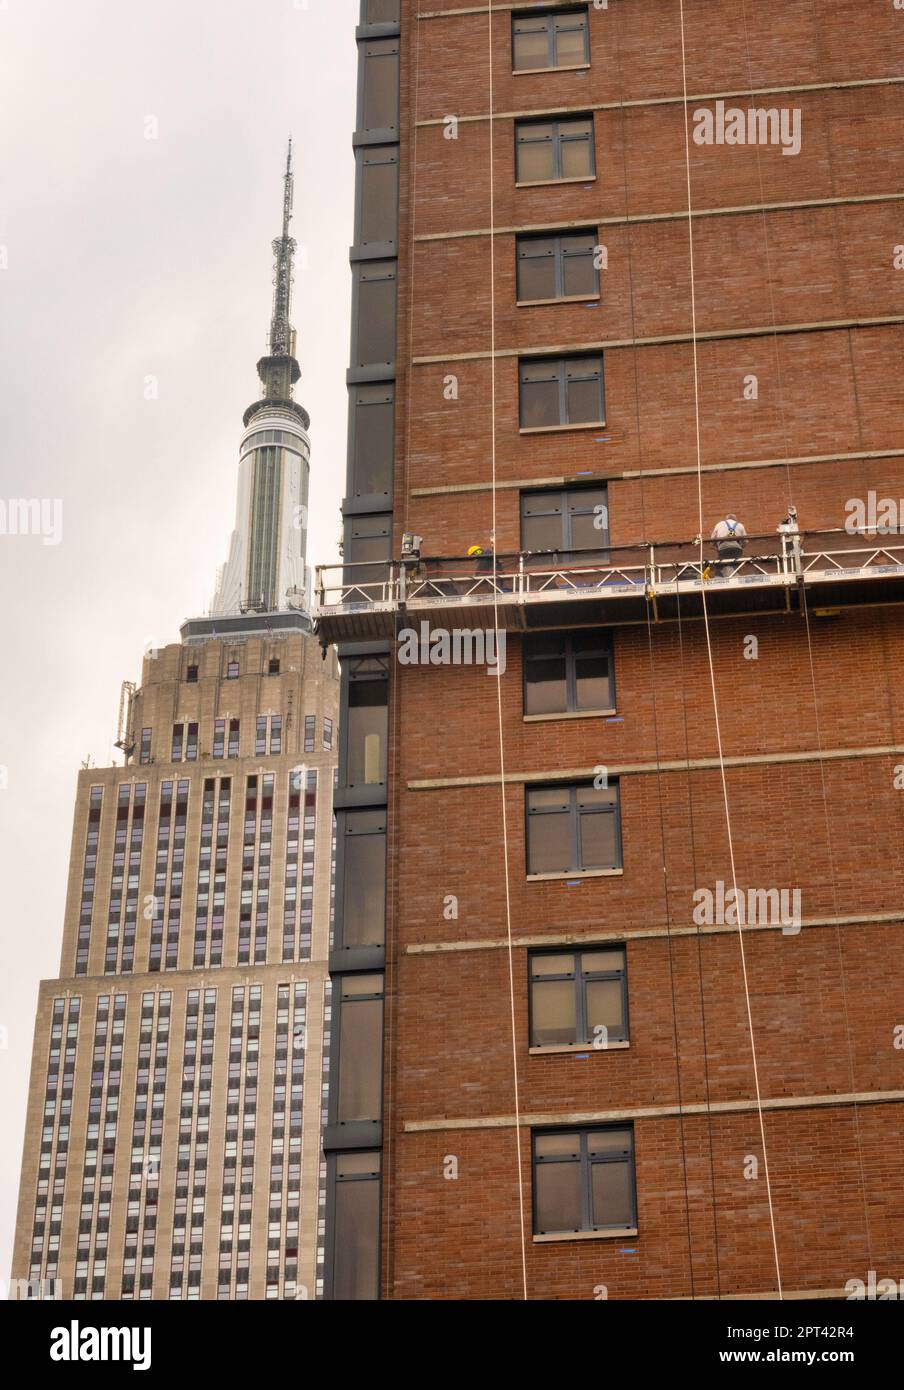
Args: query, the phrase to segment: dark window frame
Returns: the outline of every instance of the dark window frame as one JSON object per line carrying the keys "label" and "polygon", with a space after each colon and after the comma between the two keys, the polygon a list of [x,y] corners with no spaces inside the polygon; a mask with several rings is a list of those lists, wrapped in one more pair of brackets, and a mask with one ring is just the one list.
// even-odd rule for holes
{"label": "dark window frame", "polygon": [[[636,1148],[633,1125],[593,1125],[570,1128],[545,1128],[532,1131],[531,1145],[533,1234],[544,1236],[567,1236],[574,1233],[574,1228],[567,1230],[547,1230],[540,1227],[537,1208],[538,1185],[536,1179],[538,1167],[556,1163],[575,1163],[575,1158],[566,1155],[542,1157],[537,1154],[537,1139],[549,1136],[575,1135],[579,1138],[578,1159],[580,1167],[581,1226],[575,1229],[581,1232],[629,1231],[637,1228]],[[627,1165],[631,1180],[632,1210],[630,1224],[594,1223],[592,1219],[592,1169],[598,1163],[623,1163]],[[625,1133],[629,1138],[628,1147],[622,1152],[591,1157],[588,1151],[588,1141],[591,1135],[602,1132]]]}
{"label": "dark window frame", "polygon": [[[355,247],[369,247],[371,255],[376,248],[394,249],[397,243],[398,224],[400,159],[399,145],[386,143],[361,147],[356,153],[357,170],[356,175],[354,224]],[[365,225],[367,212],[376,212],[375,205],[370,201],[372,196],[369,186],[365,187],[368,181],[367,171],[376,169],[394,169],[395,173],[390,179],[391,186],[388,205],[381,210],[392,235],[382,240],[367,234],[373,229]]]}
{"label": "dark window frame", "polygon": [[[538,185],[564,181],[575,182],[591,181],[596,178],[595,125],[593,112],[583,113],[574,113],[558,118],[520,120],[515,122],[515,181],[517,185]],[[552,148],[552,172],[549,178],[539,179],[521,178],[520,152],[523,147],[547,142]],[[586,143],[589,150],[589,166],[586,172],[573,175],[563,173],[563,146],[568,143]],[[569,134],[567,128],[590,122],[590,133]],[[537,129],[549,125],[553,128],[551,135],[530,135],[530,129]]]}
{"label": "dark window frame", "polygon": [[[586,4],[572,8],[541,12],[527,11],[514,13],[512,17],[512,74],[579,69],[590,66],[589,10]],[[520,32],[543,33],[546,28],[548,62],[538,67],[520,67],[517,62],[517,48],[518,26],[529,23],[534,27]],[[560,31],[573,32],[580,29],[584,33],[584,60],[580,63],[557,63],[557,36]],[[581,19],[581,24],[572,22]]]}
{"label": "dark window frame", "polygon": [[[588,981],[618,981],[621,985],[623,1026],[623,1036],[614,1037],[610,1034],[606,1041],[624,1043],[630,1042],[630,1028],[628,986],[627,949],[625,943],[604,943],[583,945],[578,950],[573,948],[532,950],[528,952],[528,1036],[530,1048],[565,1047],[571,1046],[605,1052],[605,1048],[595,1049],[593,1037],[587,1023],[586,985]],[[575,1000],[575,1040],[573,1044],[545,1044],[534,1040],[534,985],[545,982],[562,982],[571,980],[574,984]],[[533,962],[539,958],[571,955],[574,965],[572,972],[543,975],[535,979],[532,972]],[[623,964],[619,970],[583,970],[582,958],[602,951],[621,951]]]}
{"label": "dark window frame", "polygon": [[[393,487],[393,472],[395,441],[395,383],[391,380],[376,382],[360,383],[351,387],[349,395],[348,456],[350,494],[357,499],[373,499],[377,507],[391,502]],[[363,484],[366,479],[383,485],[375,492],[366,491]],[[372,424],[368,411],[379,412],[378,425]],[[374,435],[378,440],[375,448]]]}
{"label": "dark window frame", "polygon": [[[615,792],[611,807],[602,802],[596,807],[580,810],[578,806],[579,793],[593,788],[592,782],[542,784],[525,788],[525,855],[527,876],[537,878],[578,876],[582,874],[613,872],[623,869],[623,848],[621,828],[620,783],[613,778],[606,789]],[[530,855],[531,846],[530,825],[531,819],[567,815],[569,819],[572,864],[567,868],[559,870],[536,870],[531,868]],[[590,815],[614,815],[615,833],[615,863],[610,865],[582,865],[581,860],[581,817]],[[553,791],[568,795],[568,811],[542,809],[532,810],[530,804],[531,792]]]}
{"label": "dark window frame", "polygon": [[[324,1298],[329,1301],[337,1297],[336,1288],[342,1281],[342,1260],[348,1258],[348,1251],[338,1248],[336,1239],[338,1202],[341,1187],[350,1182],[370,1182],[376,1184],[376,1206],[374,1232],[376,1244],[376,1265],[372,1299],[379,1300],[381,1258],[382,1204],[382,1151],[375,1146],[350,1152],[336,1151],[327,1153],[327,1202],[325,1226],[329,1236],[326,1254],[324,1285]],[[354,1158],[365,1159],[372,1158],[370,1169],[357,1173],[341,1173],[340,1169],[345,1161]]]}
{"label": "dark window frame", "polygon": [[[534,510],[532,516],[561,516],[562,544],[532,553],[546,553],[564,555],[585,553],[589,556],[595,556],[609,548],[609,512],[608,489],[606,483],[597,483],[586,487],[522,491],[520,499],[521,549],[527,550],[524,540],[525,509],[530,499],[548,498],[550,505],[547,511]],[[575,516],[587,516],[595,514],[598,503],[589,503],[585,506],[573,505],[571,499],[578,498],[582,495],[588,497],[601,492],[605,495],[606,527],[599,529],[600,547],[576,547],[574,543],[572,520]]]}
{"label": "dark window frame", "polygon": [[[328,1104],[328,1118],[331,1125],[358,1129],[363,1126],[377,1129],[383,1122],[383,1087],[382,1083],[385,1047],[385,977],[381,969],[341,975],[333,987],[331,1029],[331,1080]],[[343,1018],[346,1010],[353,1010],[356,1006],[379,1004],[379,1026],[379,1045],[369,1057],[367,1065],[373,1067],[373,1076],[368,1078],[375,1084],[379,1113],[373,1116],[342,1118],[342,1107],[347,1098],[343,1091],[343,1065],[348,1065],[348,1056],[343,1060]],[[351,988],[354,980],[379,982],[365,992],[345,994],[344,989]],[[362,1014],[359,1014],[355,1032],[360,1030]]]}
{"label": "dark window frame", "polygon": [[[516,235],[516,303],[520,305],[539,304],[562,300],[567,302],[587,300],[600,297],[600,278],[599,269],[596,265],[596,254],[599,243],[599,228],[587,228],[540,234]],[[554,266],[555,286],[554,294],[540,298],[531,298],[522,292],[521,275],[522,263],[550,259]],[[573,295],[566,293],[566,262],[570,259],[576,261],[589,258],[592,262],[595,281],[595,288],[585,294]],[[593,244],[590,250],[570,251],[566,243],[584,241],[589,237],[593,237]],[[531,248],[548,241],[553,241],[553,252],[531,252]]]}
{"label": "dark window frame", "polygon": [[[367,38],[359,47],[357,106],[357,130],[359,135],[380,139],[385,143],[392,143],[398,133],[400,121],[400,82],[401,44],[397,36]],[[387,100],[391,119],[388,125],[371,124],[370,119],[383,101]],[[385,84],[385,90],[381,90],[381,84]]]}
{"label": "dark window frame", "polygon": [[[378,259],[361,261],[353,264],[352,313],[353,317],[352,348],[354,370],[375,369],[383,371],[394,369],[397,348],[398,266],[394,258],[388,256]],[[372,348],[373,352],[364,352],[365,347]],[[381,286],[390,287],[384,292]]]}
{"label": "dark window frame", "polygon": [[[556,358],[522,357],[518,359],[519,413],[519,430],[526,432],[538,432],[571,428],[601,427],[605,425],[605,362],[603,353],[593,354],[565,355]],[[535,376],[529,379],[525,376],[528,371],[538,372],[542,367],[547,370],[542,380],[556,383],[558,387],[558,419],[539,425],[526,423],[525,398],[525,386],[536,385],[541,379]],[[595,418],[569,419],[569,383],[597,381],[599,413]],[[579,372],[569,369],[569,363],[591,363],[597,364],[593,371]]]}
{"label": "dark window frame", "polygon": [[[373,652],[348,658],[347,677],[343,682],[343,700],[339,723],[340,735],[339,765],[341,772],[341,784],[346,787],[359,787],[370,791],[385,790],[388,775],[389,707],[391,662],[388,653]],[[384,711],[385,717],[378,732],[380,736],[380,769],[382,776],[374,782],[365,780],[365,755],[362,749],[357,750],[361,776],[359,781],[349,781],[352,770],[350,738],[354,730],[355,718],[353,711],[360,703],[363,708],[368,705]],[[382,685],[383,698],[379,702],[353,699],[354,688],[367,685],[376,690]]]}
{"label": "dark window frame", "polygon": [[[523,705],[524,717],[530,719],[552,719],[559,715],[571,714],[589,716],[614,712],[616,708],[616,692],[613,637],[610,629],[601,629],[597,649],[575,652],[576,642],[594,636],[594,629],[526,634],[523,647]],[[531,654],[531,644],[542,639],[549,640],[553,638],[560,640],[563,647],[562,657],[565,663],[566,702],[564,709],[534,713],[528,709],[529,672],[531,663],[550,659],[550,654]],[[609,703],[600,707],[584,708],[578,704],[578,666],[581,661],[602,655],[607,656],[609,667]]]}
{"label": "dark window frame", "polygon": [[[361,807],[338,810],[336,814],[336,887],[334,935],[334,948],[337,952],[344,950],[382,949],[385,945],[387,869],[386,855],[387,839],[386,807]],[[350,850],[350,842],[359,842],[368,838],[380,840],[382,848],[382,876],[376,890],[379,894],[380,929],[373,941],[348,943],[355,932],[349,930],[347,892],[349,861],[354,857],[354,850]]]}

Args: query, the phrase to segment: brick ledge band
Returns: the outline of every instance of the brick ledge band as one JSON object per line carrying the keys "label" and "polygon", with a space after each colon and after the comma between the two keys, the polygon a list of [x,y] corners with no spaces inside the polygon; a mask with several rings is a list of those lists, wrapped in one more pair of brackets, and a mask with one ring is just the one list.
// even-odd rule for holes
{"label": "brick ledge band", "polygon": [[[630,1121],[644,1118],[672,1118],[757,1112],[758,1108],[755,1098],[731,1101],[643,1107],[595,1111],[521,1113],[519,1127],[574,1125]],[[764,1098],[761,1103],[763,1111],[775,1111],[858,1105],[897,1104],[904,1102],[904,1090],[860,1092],[819,1095]],[[459,1117],[420,1121],[403,1121],[403,1132],[408,1133],[514,1128],[518,1122],[513,1114],[472,1119]]]}
{"label": "brick ledge band", "polygon": [[424,366],[467,361],[482,361],[494,359],[546,357],[559,355],[712,342],[812,333],[831,332],[898,326],[904,323],[904,314],[873,317],[859,317],[850,319],[718,329],[674,334],[606,340],[595,339],[584,343],[531,346],[530,351],[515,346],[486,351],[419,356],[411,359],[411,366]]}
{"label": "brick ledge band", "polygon": [[[570,106],[492,112],[492,121],[535,118],[593,111],[621,111],[662,106],[679,106],[699,102],[732,101],[747,97],[860,89],[881,86],[897,86],[904,83],[904,76],[886,76],[882,77],[795,85],[791,84],[767,87],[653,98],[640,98],[623,101],[588,103]],[[482,112],[471,115],[457,115],[458,125],[490,121],[490,113]],[[445,126],[447,117],[420,120],[415,123],[417,128]]]}
{"label": "brick ledge band", "polygon": [[[606,768],[609,776],[625,776],[708,770],[717,770],[721,767],[738,767],[832,761],[904,755],[904,745],[885,745],[786,753],[727,756],[720,762],[717,757],[611,765]],[[543,783],[593,778],[599,772],[597,767],[574,769],[551,769],[547,771],[506,773],[503,778],[494,774],[465,777],[413,780],[406,783],[409,791],[435,790],[481,786],[499,785],[501,779],[507,785]]]}
{"label": "brick ledge band", "polygon": [[[904,200],[904,193],[889,193],[854,195],[771,203],[732,205],[710,208],[691,208],[690,215],[694,219],[761,214],[767,212],[791,211],[886,203]],[[604,226],[617,226],[674,221],[687,222],[689,214],[687,208],[672,212],[641,213],[592,217],[549,223],[497,226],[492,232],[496,236],[557,230],[570,227],[581,228],[591,225]],[[486,237],[491,236],[491,229],[480,228],[417,234],[413,239],[416,243]]]}
{"label": "brick ledge band", "polygon": [[[729,925],[630,928],[614,931],[544,933],[539,935],[513,937],[511,945],[514,949],[575,945],[616,941],[737,934],[738,927]],[[508,938],[487,938],[485,939],[414,943],[404,946],[402,953],[409,956],[486,950],[508,950]],[[842,916],[820,919],[804,919],[801,923],[802,931],[845,926],[889,925],[904,922],[904,913],[876,913],[867,915]],[[782,931],[781,925],[756,923],[744,926],[745,935],[750,932]]]}
{"label": "brick ledge band", "polygon": [[[896,458],[904,456],[903,448],[843,453],[702,464],[699,471],[707,472],[738,471]],[[635,481],[641,478],[698,475],[697,466],[681,465],[675,467],[623,470],[603,470],[592,475],[594,479],[609,481]],[[494,490],[492,479],[484,482],[411,489],[411,497],[424,497]],[[569,479],[562,477],[526,478],[496,482],[496,491],[553,486],[565,486]],[[581,480],[587,482],[587,475],[582,473]]]}

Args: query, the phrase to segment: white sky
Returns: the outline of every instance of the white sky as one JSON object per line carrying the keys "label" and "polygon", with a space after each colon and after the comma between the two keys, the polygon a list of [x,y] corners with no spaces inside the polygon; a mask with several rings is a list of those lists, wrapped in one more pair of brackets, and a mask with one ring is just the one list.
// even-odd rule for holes
{"label": "white sky", "polygon": [[[280,231],[284,146],[291,131],[296,149],[294,316],[303,376],[295,394],[313,417],[309,563],[334,559],[344,478],[352,215],[356,0],[0,0],[0,503],[15,498],[63,499],[61,544],[0,533],[0,919],[3,934],[0,989],[0,1280],[9,1274],[38,980],[58,972],[76,773],[84,757],[110,764],[121,680],[138,679],[144,647],[178,640],[182,620],[207,610],[233,526],[241,412],[259,395],[254,363],[265,350],[271,300],[272,240]],[[158,378],[158,399],[144,399],[148,376]],[[159,138],[145,139],[146,117],[156,117]]]}

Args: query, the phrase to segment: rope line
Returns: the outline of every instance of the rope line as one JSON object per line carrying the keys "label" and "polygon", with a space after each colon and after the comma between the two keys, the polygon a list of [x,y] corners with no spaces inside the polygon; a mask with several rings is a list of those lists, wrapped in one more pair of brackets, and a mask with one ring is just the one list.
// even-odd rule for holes
{"label": "rope line", "polygon": [[[834,916],[838,917],[838,888],[832,840],[817,684],[809,614],[809,601],[805,586],[801,586],[800,598],[806,633],[809,671],[812,693],[826,845]],[[787,454],[790,436],[785,399],[785,387],[778,336],[768,216],[763,205],[761,214],[767,281],[769,291],[780,424],[786,451],[785,477],[788,504],[793,503],[791,467]],[[856,1094],[845,968],[840,926],[836,926],[836,934],[850,1093]],[[859,1108],[855,1099],[853,1106],[854,1129],[857,1143],[860,1190],[869,1263],[872,1268],[872,1241],[864,1167]],[[860,423],[860,403],[851,337],[848,331],[847,343],[858,428]],[[748,79],[753,80],[746,6],[746,0],[741,0],[741,14],[743,26]],[[756,143],[755,150],[761,204],[766,204],[760,148]],[[833,240],[837,265],[842,265],[838,236],[836,211],[833,220]],[[819,36],[820,26],[815,7],[811,4],[815,33]],[[861,467],[861,480],[866,467],[865,462]],[[829,159],[831,169],[831,145]]]}
{"label": "rope line", "polygon": [[[695,438],[701,568],[703,563],[703,515],[701,426],[694,253],[693,209],[688,111],[685,17],[684,0],[679,0],[682,77],[682,89],[685,102],[684,121],[686,180],[688,215],[688,239],[691,303]],[[783,1296],[776,1224],[770,1174],[748,974],[742,924],[738,922],[738,936],[758,1118],[763,1157],[770,1226],[779,1298]],[[731,814],[722,741],[717,690],[705,587],[701,594],[710,681],[732,882],[736,901],[738,900],[736,865],[732,835]]]}
{"label": "rope line", "polygon": [[497,646],[496,683],[500,774],[500,793],[504,867],[505,905],[511,1024],[512,1058],[515,1119],[514,1135],[516,1147],[523,1299],[529,1300],[524,1201],[524,1181],[521,1136],[520,1086],[516,1014],[508,828],[506,798],[504,731],[502,697],[502,678],[499,671],[498,655],[499,625],[498,587],[496,582],[497,528],[496,384],[495,240],[494,140],[493,23],[492,0],[487,0],[487,26],[489,86],[488,99],[489,168],[490,338],[491,348],[490,371],[491,457],[491,550],[492,556],[494,629]]}
{"label": "rope line", "polygon": [[[649,599],[646,611],[648,654],[652,703],[663,884],[668,956],[669,984],[672,1008],[672,1028],[679,1109],[679,1135],[684,1188],[688,1263],[691,1297],[696,1289],[690,1204],[687,1145],[683,1099],[681,1052],[679,1036],[672,925],[663,800],[658,711],[656,693],[654,647]],[[647,536],[643,438],[640,410],[640,382],[638,361],[630,196],[627,156],[627,107],[621,106],[621,141],[625,234],[628,276],[634,388],[634,407],[640,494],[641,534]],[[621,25],[615,19],[615,50],[618,91],[624,91],[621,46]],[[712,1127],[708,1126],[710,1157],[712,1166]],[[707,1082],[707,1102],[709,1098],[708,1079],[708,1061],[704,1053]],[[710,1195],[715,1203],[714,1186]],[[716,1260],[718,1271],[718,1250]]]}

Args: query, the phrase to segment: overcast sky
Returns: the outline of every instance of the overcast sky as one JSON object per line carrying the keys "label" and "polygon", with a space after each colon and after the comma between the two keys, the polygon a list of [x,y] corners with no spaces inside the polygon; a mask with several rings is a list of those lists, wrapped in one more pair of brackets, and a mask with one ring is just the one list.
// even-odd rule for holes
{"label": "overcast sky", "polygon": [[290,131],[296,147],[294,318],[303,377],[295,393],[313,417],[309,563],[334,558],[344,478],[353,167],[356,0],[0,0],[0,500],[33,498],[62,501],[61,543],[47,546],[40,536],[0,535],[0,875],[4,945],[0,977],[0,1279],[9,1273],[38,980],[58,973],[76,772],[83,758],[110,765],[121,681],[139,678],[142,650],[178,640],[180,622],[207,610],[233,525],[241,412],[259,395],[255,364],[266,348],[272,281],[271,240],[280,232],[283,160]]}

